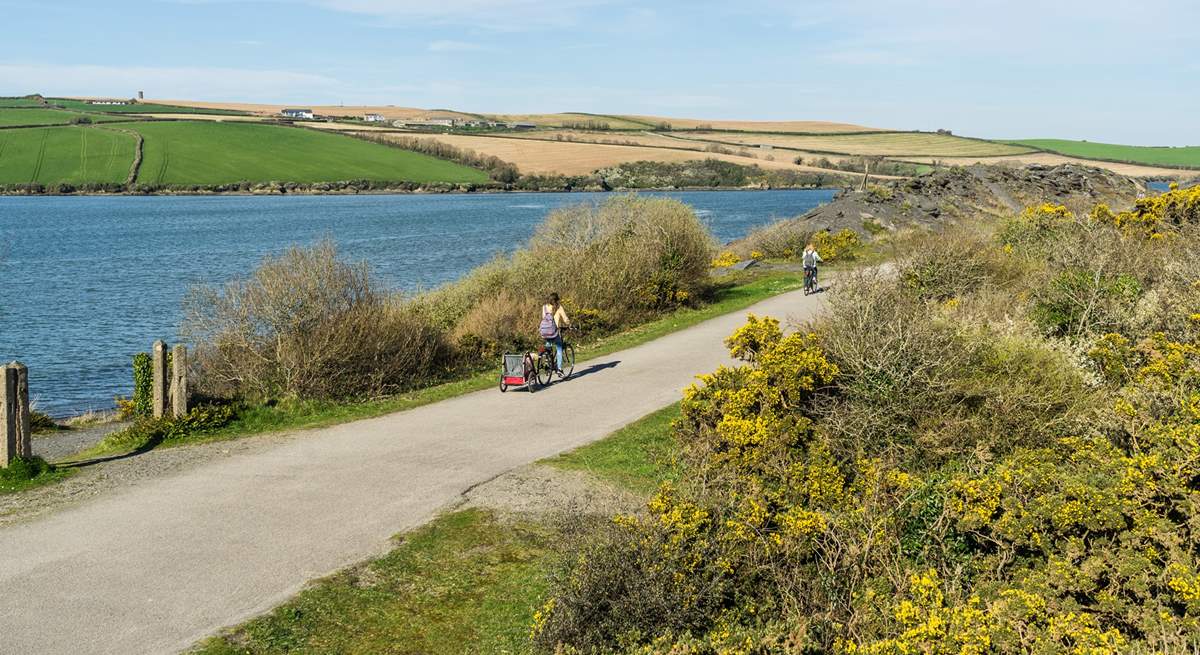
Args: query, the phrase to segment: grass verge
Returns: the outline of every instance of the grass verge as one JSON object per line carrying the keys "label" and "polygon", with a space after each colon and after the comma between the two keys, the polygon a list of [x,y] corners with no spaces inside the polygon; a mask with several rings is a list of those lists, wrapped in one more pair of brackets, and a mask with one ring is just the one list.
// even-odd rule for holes
{"label": "grass verge", "polygon": [[[192,437],[165,442],[163,447],[232,439],[269,432],[322,427],[404,411],[472,392],[491,388],[496,384],[498,368],[479,372],[462,379],[386,398],[355,402],[307,401],[301,400],[241,408],[229,425]],[[679,310],[670,315],[595,341],[577,346],[578,358],[582,362],[646,343],[718,316],[743,309],[767,298],[801,288],[803,284],[802,274],[790,271],[732,279],[717,291],[714,301],[700,308]],[[125,452],[129,448],[102,443],[73,457],[79,460]]]}
{"label": "grass verge", "polygon": [[651,494],[661,481],[673,477],[670,425],[679,416],[680,406],[678,402],[632,423],[603,439],[541,462],[548,465],[567,470],[579,470],[622,487],[644,494]]}
{"label": "grass verge", "polygon": [[0,495],[15,493],[61,480],[72,473],[73,469],[62,469],[51,466],[39,457],[27,458],[17,458],[6,468],[0,468]]}
{"label": "grass verge", "polygon": [[[198,645],[195,652],[204,655],[260,655],[312,653],[397,653],[431,655],[467,653],[528,653],[528,628],[546,590],[546,573],[560,553],[561,542],[550,519],[534,515],[501,515],[488,510],[470,509],[447,514],[403,537],[400,545],[387,555],[325,578],[274,610]],[[677,404],[645,417],[599,441],[543,462],[563,469],[584,470],[635,491],[646,491],[670,471],[665,469],[670,423],[679,412]]]}
{"label": "grass verge", "polygon": [[195,650],[205,655],[331,653],[404,653],[430,655],[469,653],[518,653],[527,651],[529,620],[546,587],[542,573],[553,553],[554,540],[550,528],[536,521],[499,517],[489,511],[472,509],[448,514],[404,537],[403,544],[387,555],[322,580],[272,612],[242,625],[229,634],[206,641]]}

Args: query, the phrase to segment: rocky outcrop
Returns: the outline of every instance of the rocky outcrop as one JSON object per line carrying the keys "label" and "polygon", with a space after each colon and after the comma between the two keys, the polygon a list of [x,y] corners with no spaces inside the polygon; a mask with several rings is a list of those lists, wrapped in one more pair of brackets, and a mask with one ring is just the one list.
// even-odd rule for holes
{"label": "rocky outcrop", "polygon": [[1048,202],[1065,205],[1077,212],[1085,212],[1098,203],[1105,203],[1115,208],[1124,208],[1148,190],[1141,181],[1103,169],[1068,164],[1055,166],[1032,165],[1023,167],[983,165],[938,170],[926,176],[867,185],[862,189],[855,188],[840,192],[831,203],[817,208],[794,220],[806,222],[810,229],[838,231],[849,228],[868,238],[876,234],[908,228],[936,229],[963,220],[976,220],[982,215],[1002,216],[1014,214],[1031,205]]}

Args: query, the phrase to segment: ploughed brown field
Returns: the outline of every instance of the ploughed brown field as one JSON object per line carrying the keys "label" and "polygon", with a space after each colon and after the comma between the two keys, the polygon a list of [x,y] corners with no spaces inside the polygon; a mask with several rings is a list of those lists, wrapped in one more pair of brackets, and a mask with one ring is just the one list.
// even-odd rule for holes
{"label": "ploughed brown field", "polygon": [[417,138],[433,140],[488,155],[492,155],[516,165],[524,173],[583,175],[602,168],[633,161],[677,162],[708,158],[713,158],[743,165],[757,165],[764,168],[829,172],[820,169],[792,164],[790,158],[784,157],[775,161],[753,156],[742,156],[655,147],[616,145],[503,137],[438,134],[398,133],[397,138]]}

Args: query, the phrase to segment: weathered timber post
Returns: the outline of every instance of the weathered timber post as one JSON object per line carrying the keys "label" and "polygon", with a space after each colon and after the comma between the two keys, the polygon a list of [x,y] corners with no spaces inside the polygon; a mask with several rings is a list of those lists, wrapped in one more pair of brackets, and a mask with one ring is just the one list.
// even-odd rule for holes
{"label": "weathered timber post", "polygon": [[171,392],[173,416],[178,418],[185,416],[188,411],[187,358],[187,350],[184,344],[176,344],[172,351],[171,374]]}
{"label": "weathered timber post", "polygon": [[32,457],[31,414],[29,395],[28,368],[18,360],[8,364],[8,368],[14,369],[16,378],[16,412],[15,416],[16,444],[15,455],[21,457]]}
{"label": "weathered timber post", "polygon": [[17,392],[16,371],[8,366],[0,367],[0,467],[7,468],[16,456],[16,418]]}
{"label": "weathered timber post", "polygon": [[153,343],[152,354],[152,414],[154,418],[161,418],[165,416],[169,390],[168,386],[169,382],[167,367],[166,345],[162,340],[158,340]]}

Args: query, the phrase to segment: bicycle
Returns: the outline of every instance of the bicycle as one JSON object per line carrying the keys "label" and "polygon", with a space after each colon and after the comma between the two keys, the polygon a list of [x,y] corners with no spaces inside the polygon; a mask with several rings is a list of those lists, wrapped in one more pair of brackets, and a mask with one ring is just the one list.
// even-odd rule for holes
{"label": "bicycle", "polygon": [[806,266],[804,270],[804,294],[807,295],[818,292],[819,288],[817,280],[817,268],[814,266],[810,267]]}
{"label": "bicycle", "polygon": [[[575,364],[575,348],[563,338],[562,353],[563,364],[561,370],[557,365],[554,341],[548,340],[544,341],[543,346],[539,349],[536,373],[538,384],[543,387],[549,385],[555,372],[561,380],[569,379],[573,372]],[[569,328],[561,330],[565,333]]]}

